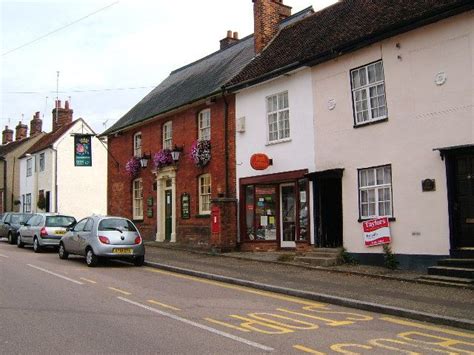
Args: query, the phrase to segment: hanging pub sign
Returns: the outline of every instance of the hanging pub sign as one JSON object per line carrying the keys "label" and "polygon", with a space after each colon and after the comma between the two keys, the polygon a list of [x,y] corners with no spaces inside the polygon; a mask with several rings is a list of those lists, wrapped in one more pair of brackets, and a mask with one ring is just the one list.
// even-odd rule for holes
{"label": "hanging pub sign", "polygon": [[261,153],[257,153],[252,155],[250,159],[250,163],[251,167],[255,170],[264,170],[268,168],[269,166],[273,164],[273,161],[265,154]]}
{"label": "hanging pub sign", "polygon": [[391,241],[391,235],[390,230],[389,221],[387,217],[383,217],[363,222],[364,242],[366,247],[370,247],[379,245],[384,244],[389,244]]}
{"label": "hanging pub sign", "polygon": [[92,158],[91,145],[92,135],[75,135],[74,138],[75,166],[92,166]]}

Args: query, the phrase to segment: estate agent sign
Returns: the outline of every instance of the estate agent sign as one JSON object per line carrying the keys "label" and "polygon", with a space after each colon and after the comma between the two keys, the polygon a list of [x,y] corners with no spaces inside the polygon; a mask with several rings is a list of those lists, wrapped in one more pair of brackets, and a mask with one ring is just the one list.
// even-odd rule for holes
{"label": "estate agent sign", "polygon": [[391,235],[390,230],[389,221],[387,217],[383,217],[368,221],[363,222],[364,242],[366,247],[370,247],[379,245],[384,244],[389,244],[391,241]]}

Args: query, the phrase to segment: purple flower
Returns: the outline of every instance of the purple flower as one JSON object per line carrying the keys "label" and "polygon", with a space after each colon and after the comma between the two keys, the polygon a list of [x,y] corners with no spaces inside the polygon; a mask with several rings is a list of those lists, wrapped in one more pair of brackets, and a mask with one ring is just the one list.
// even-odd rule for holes
{"label": "purple flower", "polygon": [[154,164],[157,169],[164,167],[173,163],[173,160],[170,149],[163,149],[158,152],[154,154],[153,159]]}
{"label": "purple flower", "polygon": [[129,176],[130,176],[133,178],[137,176],[138,176],[140,169],[141,165],[140,164],[140,160],[136,157],[132,157],[126,164],[125,168]]}
{"label": "purple flower", "polygon": [[211,158],[211,142],[208,140],[198,140],[194,142],[191,148],[190,157],[196,166],[201,167],[201,168],[208,164]]}

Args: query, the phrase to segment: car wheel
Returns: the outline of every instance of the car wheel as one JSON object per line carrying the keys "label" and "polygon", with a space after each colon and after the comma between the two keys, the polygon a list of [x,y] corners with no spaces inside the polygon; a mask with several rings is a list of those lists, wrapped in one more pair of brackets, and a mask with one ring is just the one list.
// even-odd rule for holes
{"label": "car wheel", "polygon": [[40,253],[42,249],[42,248],[39,243],[38,238],[35,237],[33,241],[33,251],[36,253]]}
{"label": "car wheel", "polygon": [[21,235],[18,235],[17,240],[17,247],[19,248],[23,248],[24,246],[24,244],[21,239]]}
{"label": "car wheel", "polygon": [[98,263],[98,258],[94,253],[91,247],[86,250],[86,262],[87,266],[92,267],[96,266]]}
{"label": "car wheel", "polygon": [[60,243],[58,251],[59,257],[59,258],[64,260],[68,258],[69,254],[65,249],[65,248],[63,244],[64,243]]}
{"label": "car wheel", "polygon": [[144,256],[136,256],[138,257],[134,257],[133,262],[135,266],[143,266],[144,264],[145,259]]}
{"label": "car wheel", "polygon": [[8,235],[8,243],[10,244],[14,244],[15,240],[14,242],[14,238],[12,232],[9,232]]}

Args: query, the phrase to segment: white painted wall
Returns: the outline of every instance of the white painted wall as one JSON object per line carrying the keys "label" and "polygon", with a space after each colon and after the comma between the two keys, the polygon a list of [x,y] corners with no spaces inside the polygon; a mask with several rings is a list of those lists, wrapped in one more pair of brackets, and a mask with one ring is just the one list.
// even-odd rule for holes
{"label": "white painted wall", "polygon": [[[107,210],[107,150],[95,136],[92,140],[92,167],[75,167],[74,162],[74,133],[95,133],[81,120],[79,120],[72,128],[55,143],[53,148],[57,150],[57,163],[58,167],[57,171],[58,187],[58,212],[71,215],[79,219],[94,213],[99,214],[106,214]],[[55,161],[53,152],[51,161]]]}
{"label": "white painted wall", "polygon": [[[344,168],[343,185],[343,195],[344,245],[349,251],[362,253],[381,252],[381,247],[365,248],[362,235],[362,224],[358,222],[358,192],[357,169],[388,164],[392,165],[394,221],[391,225],[393,241],[392,248],[395,253],[437,255],[449,254],[448,208],[445,165],[435,148],[474,143],[473,79],[474,23],[472,11],[404,34],[312,68],[314,100],[314,123],[316,134],[315,155],[317,171],[335,168]],[[383,58],[389,121],[354,129],[349,70]],[[436,179],[436,192],[421,192],[421,181],[426,178]],[[435,75],[444,71],[447,76],[446,84],[439,86],[435,84]],[[336,108],[331,111],[326,107],[329,99],[336,99]]]}
{"label": "white painted wall", "polygon": [[[35,195],[36,187],[36,175],[34,170],[35,156],[25,157],[19,159],[20,169],[20,176],[19,180],[20,186],[19,199],[21,203],[19,211],[23,212],[23,195],[31,194],[31,212],[36,212],[36,193]],[[27,176],[27,160],[32,158],[33,165],[32,172],[32,176]]]}
{"label": "white painted wall", "polygon": [[[245,116],[245,133],[236,132],[237,185],[240,178],[245,177],[263,175],[305,169],[314,170],[315,166],[314,145],[314,131],[312,113],[312,95],[311,70],[306,68],[295,73],[238,92],[236,96],[236,120]],[[280,93],[288,90],[290,117],[290,132],[291,140],[282,143],[268,144],[268,130],[266,110],[266,97]],[[264,153],[273,159],[273,165],[262,171],[256,171],[250,167],[250,157],[255,153]]]}

